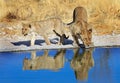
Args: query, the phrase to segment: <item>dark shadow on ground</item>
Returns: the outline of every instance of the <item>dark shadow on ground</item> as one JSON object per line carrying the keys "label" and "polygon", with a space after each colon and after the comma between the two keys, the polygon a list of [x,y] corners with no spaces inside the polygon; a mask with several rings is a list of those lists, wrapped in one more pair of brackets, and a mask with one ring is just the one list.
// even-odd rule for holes
{"label": "dark shadow on ground", "polygon": [[[25,45],[26,46],[30,46],[30,41],[21,41],[17,42],[11,42],[12,44],[16,46]],[[35,40],[35,45],[39,45],[43,46],[40,44],[45,43],[45,40]],[[63,45],[73,44],[73,41],[71,40],[66,39],[66,41],[65,39]],[[53,38],[55,39],[52,39],[49,41],[53,44],[57,44],[59,40],[58,38]]]}
{"label": "dark shadow on ground", "polygon": [[[64,39],[64,41],[63,45],[73,44],[73,41],[69,39]],[[58,38],[53,38],[55,39],[51,39],[50,42],[53,44],[57,44],[59,40]]]}
{"label": "dark shadow on ground", "polygon": [[[21,41],[17,42],[11,42],[13,45],[18,46],[22,45],[29,46],[30,46],[30,41]],[[42,45],[40,44],[45,42],[46,41],[42,40],[35,40],[35,45]]]}
{"label": "dark shadow on ground", "polygon": [[73,41],[69,39],[65,39],[63,45],[73,44]]}

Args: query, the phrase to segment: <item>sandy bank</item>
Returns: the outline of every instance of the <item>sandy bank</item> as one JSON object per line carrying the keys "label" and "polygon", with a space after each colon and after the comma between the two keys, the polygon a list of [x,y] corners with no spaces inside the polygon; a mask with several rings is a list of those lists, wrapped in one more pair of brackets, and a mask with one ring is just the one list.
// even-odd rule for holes
{"label": "sandy bank", "polygon": [[[25,39],[26,38],[19,37],[18,40],[14,40],[14,41],[10,39],[4,39],[6,38],[0,39],[0,52],[16,51],[21,51],[34,50],[49,49],[57,49],[72,48],[78,48],[77,46],[73,46],[72,43],[68,42],[67,43],[69,44],[63,45],[59,45],[55,44],[47,45],[45,44],[44,40],[39,40],[43,38],[38,37],[36,41],[37,42],[34,46],[30,46],[29,43],[30,43],[29,38]],[[120,35],[110,35],[96,36],[94,34],[92,40],[94,47],[109,47],[116,46],[120,46]],[[69,41],[72,41],[72,37],[70,37]]]}

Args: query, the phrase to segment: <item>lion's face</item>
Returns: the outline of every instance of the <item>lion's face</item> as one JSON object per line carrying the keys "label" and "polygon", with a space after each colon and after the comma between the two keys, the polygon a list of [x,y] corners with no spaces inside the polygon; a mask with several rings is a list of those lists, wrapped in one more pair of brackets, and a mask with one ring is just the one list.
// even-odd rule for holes
{"label": "lion's face", "polygon": [[29,24],[23,24],[22,33],[24,36],[28,35],[30,31],[31,27],[31,25]]}

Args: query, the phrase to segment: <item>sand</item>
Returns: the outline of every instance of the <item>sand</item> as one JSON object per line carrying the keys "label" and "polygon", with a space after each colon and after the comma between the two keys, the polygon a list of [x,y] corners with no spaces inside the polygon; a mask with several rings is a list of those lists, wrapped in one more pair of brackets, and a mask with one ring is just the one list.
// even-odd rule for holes
{"label": "sand", "polygon": [[[9,39],[4,38],[0,38],[0,52],[6,52],[10,51],[8,52],[12,51],[16,52],[17,51],[22,51],[35,50],[50,49],[58,49],[73,48],[78,48],[78,46],[75,46],[71,43],[73,43],[73,40],[71,36],[69,39],[70,40],[66,40],[66,44],[64,45],[59,45],[54,43],[58,42],[58,38],[57,40],[56,36],[50,39],[52,43],[51,45],[46,45],[46,43],[45,43],[43,38],[39,36],[38,35],[36,42],[34,46],[30,46],[30,38],[28,37],[23,38],[25,37],[19,37],[15,39],[13,39],[7,38]],[[107,47],[120,46],[120,35],[107,35],[97,36],[93,35],[92,40],[94,46],[92,47]]]}

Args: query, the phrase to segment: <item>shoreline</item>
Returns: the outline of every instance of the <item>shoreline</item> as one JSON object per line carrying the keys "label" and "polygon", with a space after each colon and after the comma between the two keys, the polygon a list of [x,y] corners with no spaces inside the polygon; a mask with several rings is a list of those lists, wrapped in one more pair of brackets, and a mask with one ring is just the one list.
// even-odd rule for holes
{"label": "shoreline", "polygon": [[[29,51],[33,51],[46,50],[50,50],[63,49],[79,49],[77,48],[83,49],[79,47],[69,46],[69,48],[67,44],[66,46],[62,47],[58,48],[60,47],[56,48],[58,47],[52,48],[48,48],[47,46],[47,48],[43,46],[37,46],[37,48],[35,48],[27,47],[23,49],[17,48],[10,48],[0,49],[0,53],[9,52],[20,52]],[[119,45],[115,46],[99,46],[89,47],[92,48],[119,48],[120,46],[120,45],[118,46]],[[90,48],[85,48],[88,49]],[[39,47],[41,48],[38,48]]]}
{"label": "shoreline", "polygon": [[[16,42],[17,41],[19,42],[20,40],[24,41],[26,41],[26,39],[25,39],[21,37],[22,38],[18,38],[19,40],[17,40],[13,41],[12,39],[2,39],[1,37],[0,42],[0,52],[13,52],[28,51],[38,50],[51,49],[69,49],[80,48],[77,46],[73,46],[72,44],[64,45],[50,44],[52,45],[47,45],[46,46],[45,41],[41,47],[40,43],[39,45],[29,46],[27,46],[23,44],[19,45],[16,46],[15,44],[14,46],[12,42]],[[116,47],[120,47],[120,35],[116,35],[112,36],[114,35],[109,35],[97,36],[93,35],[92,40],[92,41],[94,45],[95,46],[89,47],[92,48],[99,48],[97,47],[101,48],[105,48]],[[86,49],[88,49],[87,47]]]}

